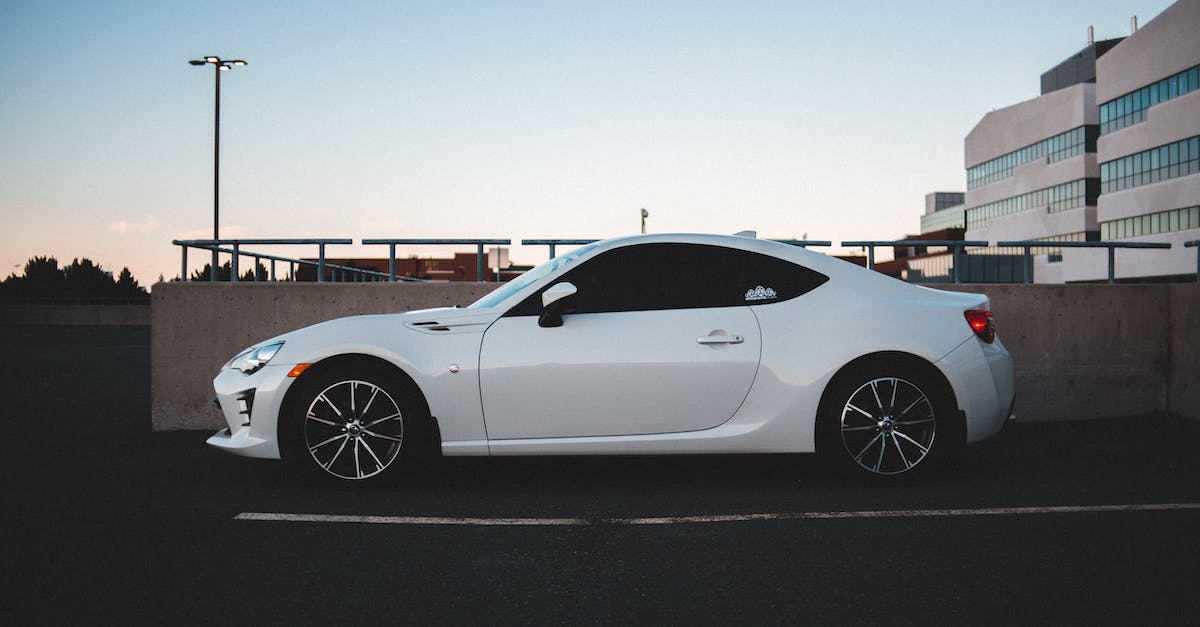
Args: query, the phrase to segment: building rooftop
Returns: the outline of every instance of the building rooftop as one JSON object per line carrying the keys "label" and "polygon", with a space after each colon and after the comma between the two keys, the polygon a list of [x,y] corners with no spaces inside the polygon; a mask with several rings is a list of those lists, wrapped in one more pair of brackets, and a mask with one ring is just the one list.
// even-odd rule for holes
{"label": "building rooftop", "polygon": [[1041,75],[1041,94],[1044,95],[1080,83],[1096,83],[1096,60],[1113,48],[1125,38],[1121,37],[1091,43],[1081,50]]}

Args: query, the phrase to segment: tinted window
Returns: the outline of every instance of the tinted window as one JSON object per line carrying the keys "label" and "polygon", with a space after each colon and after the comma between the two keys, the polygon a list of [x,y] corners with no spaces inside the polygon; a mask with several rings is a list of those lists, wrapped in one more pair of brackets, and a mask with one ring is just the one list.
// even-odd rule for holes
{"label": "tinted window", "polygon": [[[562,279],[577,286],[577,313],[585,313],[738,306],[775,303],[794,298],[824,283],[829,277],[785,260],[752,252],[715,246],[691,244],[644,244],[615,249],[602,254],[565,274]],[[540,291],[510,311],[507,315],[536,315],[542,310]]]}

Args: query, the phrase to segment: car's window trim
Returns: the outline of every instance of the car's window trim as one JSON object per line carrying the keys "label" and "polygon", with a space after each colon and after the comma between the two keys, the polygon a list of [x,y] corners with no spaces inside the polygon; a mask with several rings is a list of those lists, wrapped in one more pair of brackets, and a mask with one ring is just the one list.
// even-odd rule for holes
{"label": "car's window trim", "polygon": [[[567,270],[557,277],[538,288],[506,310],[502,317],[524,317],[537,316],[541,314],[540,297],[542,292],[560,282],[571,280],[569,275],[609,254],[634,248],[653,246],[680,245],[721,249],[783,262],[795,267],[799,271],[806,272],[813,279],[812,284],[805,289],[781,299],[735,303],[692,304],[674,306],[614,308],[601,311],[592,311],[578,312],[571,315],[633,312],[646,311],[664,311],[743,307],[757,307],[788,302],[816,290],[829,281],[830,277],[824,273],[790,259],[770,254],[719,244],[692,242],[663,242],[643,243],[639,242],[602,251]],[[532,299],[536,299],[537,308],[525,305]],[[524,308],[529,311],[518,311]]]}

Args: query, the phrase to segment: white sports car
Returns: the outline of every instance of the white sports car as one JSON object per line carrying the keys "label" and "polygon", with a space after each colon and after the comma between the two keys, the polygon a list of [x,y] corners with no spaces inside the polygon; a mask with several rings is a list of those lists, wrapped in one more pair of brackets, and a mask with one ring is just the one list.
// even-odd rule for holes
{"label": "white sports car", "polygon": [[1014,381],[1011,357],[997,338],[987,296],[916,287],[829,256],[782,243],[739,236],[695,235],[642,235],[596,242],[544,263],[465,308],[448,308],[336,319],[268,339],[235,356],[214,379],[217,400],[229,426],[207,440],[213,446],[242,456],[288,459],[321,475],[356,481],[403,473],[404,461],[432,452],[444,455],[577,455],[818,452],[871,476],[901,475],[923,468],[950,449],[997,434],[1014,408]]}

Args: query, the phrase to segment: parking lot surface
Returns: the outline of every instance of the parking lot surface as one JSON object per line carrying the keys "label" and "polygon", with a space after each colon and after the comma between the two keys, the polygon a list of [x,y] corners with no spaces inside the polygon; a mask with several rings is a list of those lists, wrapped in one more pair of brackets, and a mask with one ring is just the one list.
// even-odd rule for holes
{"label": "parking lot surface", "polygon": [[275,462],[235,458],[207,448],[201,432],[149,432],[149,334],[146,328],[0,327],[0,379],[8,437],[0,438],[5,480],[3,624],[221,623],[562,624],[656,623],[983,624],[1195,624],[1200,616],[1200,454],[1200,424],[1164,415],[1017,425],[967,453],[952,468],[920,482],[875,485],[829,473],[809,455],[583,459],[444,459],[404,485],[358,489],[304,483]]}

